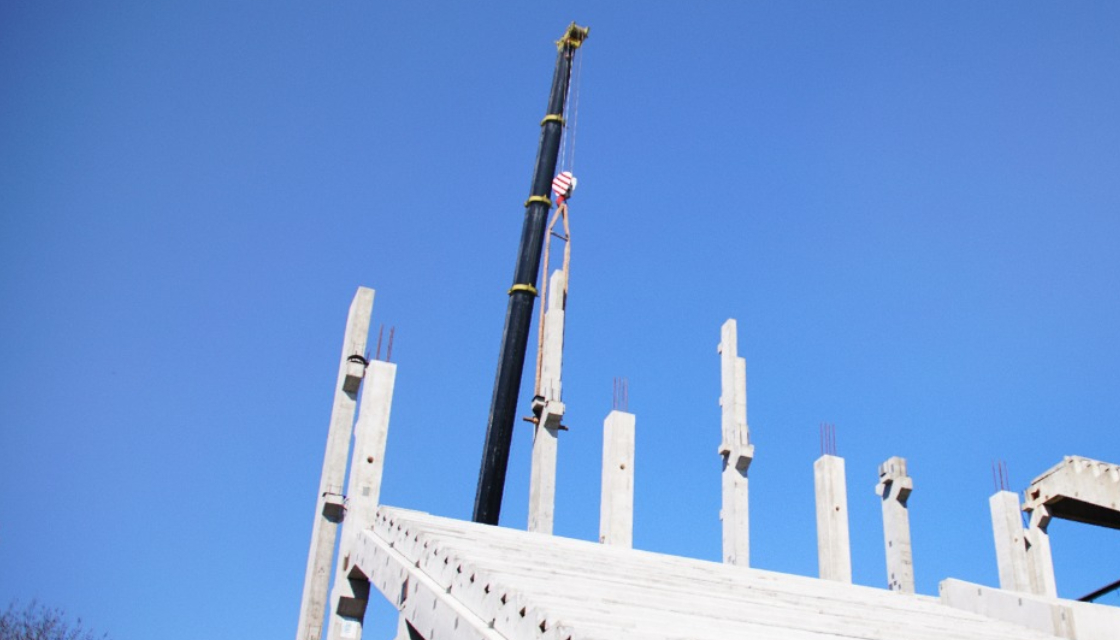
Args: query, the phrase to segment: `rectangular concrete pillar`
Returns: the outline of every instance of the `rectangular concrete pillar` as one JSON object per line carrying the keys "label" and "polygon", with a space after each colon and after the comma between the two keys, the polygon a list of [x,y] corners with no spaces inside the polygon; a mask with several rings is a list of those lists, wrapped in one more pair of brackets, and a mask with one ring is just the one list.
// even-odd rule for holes
{"label": "rectangular concrete pillar", "polygon": [[1056,598],[1057,596],[1055,575],[1048,532],[1048,525],[1051,518],[1049,508],[1044,505],[1037,505],[1030,514],[1029,526],[1026,533],[1027,549],[1027,564],[1030,577],[1031,589],[1034,594]]}
{"label": "rectangular concrete pillar", "polygon": [[359,287],[350,307],[343,343],[318,496],[315,509],[312,534],[296,636],[297,640],[320,640],[327,604],[328,589],[339,523],[343,516],[343,486],[355,411],[357,393],[364,374],[366,347],[374,297],[373,289]]}
{"label": "rectangular concrete pillar", "polygon": [[633,517],[635,414],[615,410],[610,413],[604,422],[604,434],[600,526],[600,543],[632,548]]}
{"label": "rectangular concrete pillar", "polygon": [[820,578],[840,582],[851,583],[852,577],[848,509],[846,493],[845,463],[841,457],[825,454],[814,463],[819,570]]}
{"label": "rectangular concrete pillar", "polygon": [[1030,573],[1027,560],[1025,539],[1020,504],[1017,494],[1009,491],[1000,491],[990,497],[989,501],[999,574],[1000,589],[1032,593]]}
{"label": "rectangular concrete pillar", "polygon": [[723,562],[739,566],[749,566],[749,495],[748,468],[753,460],[754,448],[750,443],[747,416],[746,361],[737,355],[737,321],[729,318],[721,328],[721,339],[718,349],[721,359],[721,441],[718,452],[722,460],[722,502],[720,516],[722,522]]}
{"label": "rectangular concrete pillar", "polygon": [[360,640],[369,591],[368,579],[360,574],[352,575],[350,557],[353,540],[357,533],[372,527],[381,489],[384,460],[396,373],[396,364],[373,360],[367,367],[355,429],[354,444],[347,487],[346,513],[342,525],[341,539],[331,598],[332,606],[327,640]]}
{"label": "rectangular concrete pillar", "polygon": [[[551,403],[543,408],[539,423],[534,426],[534,432],[531,459],[530,486],[530,499],[527,530],[547,534],[553,534],[554,517],[556,470],[560,419],[563,415],[563,407],[561,403]],[[558,413],[551,412],[559,409]]]}
{"label": "rectangular concrete pillar", "polygon": [[564,329],[565,279],[562,271],[556,270],[549,281],[548,299],[542,335],[542,344],[539,396],[534,401],[534,412],[539,411],[538,422],[535,426],[531,461],[528,530],[548,534],[552,534],[554,521],[556,464],[558,443],[557,438],[566,407],[561,401],[561,378]]}
{"label": "rectangular concrete pillar", "polygon": [[882,509],[888,585],[890,590],[908,593],[915,593],[908,501],[913,488],[912,479],[908,476],[905,459],[896,456],[890,458],[879,467],[879,481],[876,487],[876,493],[882,498]]}

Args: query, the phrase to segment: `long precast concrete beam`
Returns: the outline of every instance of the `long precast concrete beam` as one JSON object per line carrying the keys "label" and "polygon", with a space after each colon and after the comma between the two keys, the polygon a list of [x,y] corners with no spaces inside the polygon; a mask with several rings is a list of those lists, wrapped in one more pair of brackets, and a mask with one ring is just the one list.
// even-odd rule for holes
{"label": "long precast concrete beam", "polygon": [[350,305],[340,361],[318,495],[313,520],[313,526],[296,636],[296,640],[320,640],[322,633],[324,618],[327,608],[328,588],[339,524],[344,514],[343,490],[358,391],[365,372],[365,355],[375,290],[359,287]]}
{"label": "long precast concrete beam", "polygon": [[676,638],[715,640],[738,637],[766,640],[1053,640],[1051,635],[946,606],[932,598],[636,550],[459,521],[383,506],[372,529],[362,533],[354,554],[355,567],[399,609],[409,625],[406,636],[431,640],[474,639],[499,640],[668,640]]}

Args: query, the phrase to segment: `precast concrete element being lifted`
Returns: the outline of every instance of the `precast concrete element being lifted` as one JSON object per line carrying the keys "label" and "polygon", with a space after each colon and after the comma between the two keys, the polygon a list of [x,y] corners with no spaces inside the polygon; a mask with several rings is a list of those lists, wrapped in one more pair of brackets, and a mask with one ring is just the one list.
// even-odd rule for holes
{"label": "precast concrete element being lifted", "polygon": [[517,397],[520,387],[530,326],[548,214],[552,204],[548,197],[555,173],[564,123],[564,113],[575,55],[588,35],[588,29],[572,22],[558,43],[558,52],[546,115],[541,121],[541,135],[529,198],[525,202],[525,213],[512,285],[508,291],[509,297],[481,463],[472,518],[475,522],[497,525],[499,521],[517,403]]}
{"label": "precast concrete element being lifted", "polygon": [[559,269],[551,275],[548,291],[547,307],[544,315],[539,394],[534,400],[535,422],[531,462],[528,530],[548,534],[553,532],[558,436],[566,408],[561,399],[561,380],[565,314],[565,274]]}

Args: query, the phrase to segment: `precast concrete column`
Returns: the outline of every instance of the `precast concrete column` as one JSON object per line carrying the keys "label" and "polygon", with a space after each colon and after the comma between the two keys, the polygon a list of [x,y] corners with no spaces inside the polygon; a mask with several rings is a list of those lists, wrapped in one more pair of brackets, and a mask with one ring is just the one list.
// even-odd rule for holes
{"label": "precast concrete column", "polygon": [[908,506],[908,500],[913,488],[912,479],[907,475],[906,460],[896,456],[890,458],[879,466],[879,481],[876,487],[876,494],[881,497],[888,583],[889,590],[914,594],[915,587]]}
{"label": "precast concrete column", "polygon": [[327,640],[361,640],[370,587],[368,578],[351,566],[351,548],[356,535],[372,526],[380,495],[387,438],[397,367],[392,363],[372,360],[367,367],[355,428],[354,446],[347,487],[346,514],[342,525],[341,540],[331,596],[332,606]]}
{"label": "precast concrete column", "polygon": [[321,637],[326,609],[328,587],[339,523],[343,517],[343,487],[358,391],[365,371],[365,354],[374,297],[373,289],[359,287],[350,307],[343,343],[318,497],[316,503],[311,540],[296,636],[297,640],[317,640]]}
{"label": "precast concrete column", "polygon": [[718,451],[722,461],[722,502],[720,516],[722,524],[723,562],[739,566],[749,566],[749,495],[748,468],[753,460],[754,448],[750,443],[747,418],[746,359],[737,356],[737,321],[729,318],[721,328],[721,339],[718,349],[721,359],[721,441]]}
{"label": "precast concrete column", "polygon": [[633,518],[635,414],[615,410],[608,415],[604,423],[604,438],[600,524],[600,543],[632,548]]}
{"label": "precast concrete column", "polygon": [[1020,504],[1017,494],[1009,491],[999,491],[990,497],[989,502],[1001,589],[1032,593],[1030,574],[1026,552],[1026,544],[1022,522]]}
{"label": "precast concrete column", "polygon": [[814,464],[819,570],[820,578],[840,582],[851,583],[852,578],[848,510],[846,490],[845,464],[843,458],[827,454],[820,457]]}
{"label": "precast concrete column", "polygon": [[1038,505],[1030,513],[1029,527],[1026,534],[1027,546],[1027,564],[1033,593],[1040,595],[1057,598],[1055,575],[1048,532],[1048,527],[1051,517],[1048,507],[1044,505]]}
{"label": "precast concrete column", "polygon": [[545,313],[541,359],[540,396],[534,400],[534,408],[538,414],[534,432],[531,462],[528,530],[548,534],[553,532],[558,435],[566,408],[561,401],[561,379],[565,313],[565,277],[563,271],[557,270],[550,277],[547,306]]}

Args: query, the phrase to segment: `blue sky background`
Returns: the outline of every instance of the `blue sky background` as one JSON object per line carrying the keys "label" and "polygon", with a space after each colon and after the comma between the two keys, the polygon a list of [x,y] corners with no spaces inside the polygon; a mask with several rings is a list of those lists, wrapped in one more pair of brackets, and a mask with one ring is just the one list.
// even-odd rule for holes
{"label": "blue sky background", "polygon": [[[892,454],[907,457],[916,488],[911,505],[918,590],[933,595],[943,577],[998,583],[986,500],[993,490],[991,461],[1006,459],[1016,491],[1069,453],[1120,463],[1120,251],[1120,7],[1114,3],[701,3],[37,2],[10,0],[0,13],[0,606],[17,597],[62,606],[118,639],[291,637],[294,633],[346,309],[357,285],[375,287],[374,326],[395,326],[398,376],[382,499],[389,504],[469,519],[513,263],[555,54],[552,44],[572,18],[592,27],[584,53],[575,172],[581,183],[572,207],[573,259],[565,366],[566,432],[561,441],[556,531],[562,535],[597,540],[601,430],[615,376],[628,376],[637,424],[636,547],[714,560],[720,555],[718,327],[735,316],[749,371],[749,420],[756,449],[752,478],[752,560],[760,568],[816,574],[812,470],[821,422],[835,423],[848,474],[855,582],[886,585],[875,467]],[[1120,577],[1117,532],[1057,521],[1051,529],[1060,595],[1077,597]],[[520,426],[514,442],[502,524],[525,527],[530,430]],[[379,603],[369,637],[387,637],[394,623]]]}

